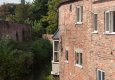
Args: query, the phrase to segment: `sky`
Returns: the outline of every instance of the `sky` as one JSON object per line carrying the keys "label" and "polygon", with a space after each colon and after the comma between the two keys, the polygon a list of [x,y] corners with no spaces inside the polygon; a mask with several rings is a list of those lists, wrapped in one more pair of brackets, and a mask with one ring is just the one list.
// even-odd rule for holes
{"label": "sky", "polygon": [[[4,2],[7,3],[20,3],[21,0],[0,0],[0,5],[4,3]],[[34,0],[25,0],[28,2],[32,2]]]}

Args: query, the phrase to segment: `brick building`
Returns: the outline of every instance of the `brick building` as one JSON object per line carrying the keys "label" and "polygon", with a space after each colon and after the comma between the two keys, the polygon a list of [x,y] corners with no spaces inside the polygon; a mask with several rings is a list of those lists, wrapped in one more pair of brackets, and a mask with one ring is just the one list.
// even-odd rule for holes
{"label": "brick building", "polygon": [[31,26],[26,24],[23,24],[11,23],[4,21],[0,21],[0,38],[8,36],[6,37],[8,37],[14,40],[19,42],[26,41],[30,39],[31,39]]}
{"label": "brick building", "polygon": [[62,1],[58,8],[59,16],[59,31],[60,36],[59,40],[60,44],[60,56],[59,60],[60,70],[59,76],[60,74],[60,80],[115,80],[115,0],[62,0]]}

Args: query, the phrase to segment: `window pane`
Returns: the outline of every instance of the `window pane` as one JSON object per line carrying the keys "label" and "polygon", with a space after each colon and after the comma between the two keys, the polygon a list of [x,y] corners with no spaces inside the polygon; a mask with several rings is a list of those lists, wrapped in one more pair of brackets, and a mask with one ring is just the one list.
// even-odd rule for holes
{"label": "window pane", "polygon": [[77,22],[79,22],[80,12],[80,8],[77,8]]}
{"label": "window pane", "polygon": [[58,52],[54,52],[54,62],[59,62],[59,53]]}
{"label": "window pane", "polygon": [[81,23],[83,20],[83,6],[81,6]]}
{"label": "window pane", "polygon": [[115,10],[113,13],[113,32],[115,32]]}
{"label": "window pane", "polygon": [[110,19],[109,21],[110,15],[109,17],[109,12],[105,14],[105,24],[106,28],[105,26],[107,32],[108,30],[109,32],[109,23]]}
{"label": "window pane", "polygon": [[101,71],[97,70],[97,80],[101,80]]}
{"label": "window pane", "polygon": [[102,80],[105,80],[105,76],[104,78],[105,74],[104,71],[103,73],[102,71]]}
{"label": "window pane", "polygon": [[82,65],[82,53],[79,53],[80,57],[80,65]]}
{"label": "window pane", "polygon": [[99,80],[99,74],[98,73],[99,71],[97,69],[96,74],[96,78],[97,76],[96,80]]}
{"label": "window pane", "polygon": [[93,25],[94,31],[97,31],[97,14],[93,14]]}
{"label": "window pane", "polygon": [[77,64],[79,64],[79,53],[77,53]]}
{"label": "window pane", "polygon": [[68,50],[66,50],[66,55],[65,55],[67,62],[68,60]]}
{"label": "window pane", "polygon": [[55,41],[54,44],[54,51],[59,51],[59,41]]}

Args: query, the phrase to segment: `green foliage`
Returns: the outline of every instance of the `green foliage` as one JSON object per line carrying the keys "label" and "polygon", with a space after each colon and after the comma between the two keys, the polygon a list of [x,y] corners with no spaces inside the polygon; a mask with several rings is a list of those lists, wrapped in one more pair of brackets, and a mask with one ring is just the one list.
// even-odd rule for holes
{"label": "green foliage", "polygon": [[31,4],[27,3],[25,5],[23,4],[17,5],[15,11],[15,18],[16,22],[20,23],[24,23],[25,20],[29,18],[31,18],[32,15],[31,10]]}
{"label": "green foliage", "polygon": [[48,16],[44,16],[43,19],[43,21],[47,21],[49,25],[48,24],[47,30],[46,28],[47,33],[54,33],[56,31],[58,24],[57,26],[58,22],[58,19],[57,21],[58,17],[57,11],[57,7],[59,4],[60,0],[49,0],[48,3]]}
{"label": "green foliage", "polygon": [[31,39],[35,39],[42,36],[43,30],[42,24],[41,21],[37,21],[35,20],[32,27],[32,32],[33,38]]}
{"label": "green foliage", "polygon": [[[34,73],[34,80],[37,80],[38,77],[38,80],[43,80],[44,76],[46,76],[50,74],[51,70],[51,58],[52,50],[52,46],[49,41],[45,40],[41,40],[43,39],[34,41],[31,48],[34,54],[35,54],[34,57],[34,65],[37,65],[35,66],[34,67],[34,71],[33,69]],[[39,69],[39,71],[36,70]]]}
{"label": "green foliage", "polygon": [[16,44],[12,41],[8,39],[3,39],[1,40],[0,41],[0,79],[3,80],[21,80],[21,79],[26,77],[30,75],[31,75],[32,70],[33,58],[33,54],[30,52],[26,52],[22,50],[15,49]]}
{"label": "green foliage", "polygon": [[[57,7],[60,1],[61,0],[33,0],[35,1],[31,4],[29,3],[16,5],[12,8],[9,9],[9,7],[8,7],[8,11],[5,11],[5,8],[1,9],[4,11],[4,15],[0,17],[2,17],[6,20],[12,22],[23,23],[27,23],[32,25],[32,33],[33,41],[29,42],[17,43],[8,39],[4,39],[0,40],[0,80],[52,80],[52,78],[53,77],[49,76],[51,71],[51,62],[52,46],[50,42],[46,40],[40,39],[43,33],[54,33],[57,28]],[[5,13],[10,12],[7,14]]]}
{"label": "green foliage", "polygon": [[0,42],[0,80],[43,80],[43,76],[42,75],[46,76],[50,74],[51,64],[51,59],[52,47],[49,41],[41,39],[30,42],[17,43],[11,40],[7,39],[1,39]]}
{"label": "green foliage", "polygon": [[60,0],[34,0],[32,4],[29,3],[21,4],[16,5],[15,3],[14,7],[9,7],[11,6],[5,5],[6,6],[8,7],[4,7],[4,5],[3,6],[0,10],[2,11],[0,12],[3,12],[0,17],[3,18],[5,18],[6,21],[14,22],[19,23],[28,23],[32,25],[33,27],[33,36],[35,36],[35,34],[39,37],[41,37],[41,34],[48,33],[54,33],[56,31],[58,24],[58,18],[57,7],[59,4]]}
{"label": "green foliage", "polygon": [[39,20],[43,17],[41,16],[45,16],[46,15],[48,10],[47,11],[47,6],[48,0],[34,0],[33,5],[32,3],[32,7],[33,19],[35,20]]}
{"label": "green foliage", "polygon": [[7,3],[9,4],[4,4],[0,6],[0,17],[3,21],[4,20],[6,19],[8,15],[14,15],[15,13],[15,9],[16,5],[15,4],[11,4]]}

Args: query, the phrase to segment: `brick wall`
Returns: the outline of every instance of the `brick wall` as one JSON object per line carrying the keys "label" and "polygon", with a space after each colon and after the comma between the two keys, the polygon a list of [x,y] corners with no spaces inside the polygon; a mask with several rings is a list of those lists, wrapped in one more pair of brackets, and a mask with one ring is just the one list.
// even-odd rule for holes
{"label": "brick wall", "polygon": [[[99,3],[94,3],[90,2],[93,0],[81,0],[79,1],[78,1],[71,3],[64,4],[59,7],[59,24],[60,34],[61,38],[60,38],[62,45],[63,50],[61,51],[60,60],[60,80],[96,80],[96,69],[100,69],[104,71],[105,71],[105,80],[115,80],[115,33],[114,35],[108,34],[110,35],[104,34],[104,11],[111,9],[115,9],[115,1],[108,1]],[[74,52],[78,49],[81,49],[83,54],[83,63],[82,68],[75,65],[75,56]],[[76,7],[79,6],[83,6],[83,23],[78,25],[77,23],[76,25]],[[98,32],[97,34],[91,33],[93,32],[92,23],[92,12],[96,12],[98,15]],[[69,57],[68,62],[69,63],[65,62],[65,50],[68,49]],[[72,6],[72,10],[70,10],[70,5]]]}
{"label": "brick wall", "polygon": [[12,39],[20,42],[23,41],[31,39],[31,26],[26,24],[23,24],[11,23],[3,21],[1,21],[0,24],[0,37],[3,37],[8,36]]}

